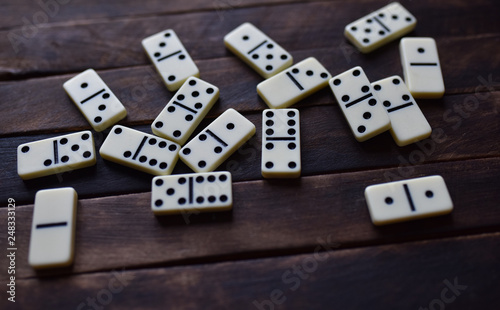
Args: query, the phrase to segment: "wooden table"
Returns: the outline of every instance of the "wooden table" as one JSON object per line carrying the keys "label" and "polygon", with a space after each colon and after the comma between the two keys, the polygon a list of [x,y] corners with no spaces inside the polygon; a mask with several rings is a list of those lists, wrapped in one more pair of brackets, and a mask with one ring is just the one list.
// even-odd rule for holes
{"label": "wooden table", "polygon": [[[260,174],[261,112],[266,107],[254,88],[263,79],[224,47],[223,36],[243,22],[250,21],[291,52],[296,62],[313,55],[334,75],[360,64],[372,81],[396,74],[402,75],[397,41],[364,56],[343,38],[344,25],[385,5],[386,1],[225,0],[157,1],[45,1],[11,0],[0,3],[0,224],[0,254],[1,309],[420,309],[497,309],[500,290],[500,113],[500,4],[492,0],[401,1],[418,18],[418,26],[409,36],[433,37],[437,41],[446,89],[444,99],[417,101],[434,130],[431,138],[405,147],[398,147],[387,132],[361,144],[354,139],[328,87],[296,105],[301,111],[302,178],[292,180],[263,180]],[[168,28],[174,29],[201,70],[201,77],[221,89],[220,99],[199,127],[203,128],[229,107],[238,110],[257,126],[257,134],[217,170],[230,170],[233,176],[234,206],[232,212],[155,217],[150,209],[150,184],[152,176],[98,158],[97,166],[23,182],[16,172],[16,149],[18,144],[91,128],[63,90],[62,83],[87,68],[94,68],[127,108],[129,117],[119,123],[150,133],[150,124],[172,96],[162,83],[139,43],[143,38]],[[27,261],[34,195],[39,189],[73,186],[79,194],[77,218],[75,264],[70,268],[35,273]],[[369,184],[436,174],[444,176],[455,206],[450,215],[376,228],[371,222],[363,193]],[[9,302],[5,287],[8,282],[7,207],[9,198],[15,199],[16,255],[15,266],[16,304]],[[191,170],[179,162],[173,173],[186,173]],[[95,133],[96,147],[100,146],[107,133]]]}

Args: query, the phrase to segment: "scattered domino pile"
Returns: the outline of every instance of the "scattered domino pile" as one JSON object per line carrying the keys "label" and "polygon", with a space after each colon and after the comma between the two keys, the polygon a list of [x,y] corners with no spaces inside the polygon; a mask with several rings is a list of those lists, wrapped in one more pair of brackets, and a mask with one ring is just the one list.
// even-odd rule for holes
{"label": "scattered domino pile", "polygon": [[[177,91],[151,125],[153,135],[115,124],[127,116],[127,110],[94,70],[88,69],[64,83],[63,88],[96,132],[111,128],[99,151],[102,158],[154,175],[151,187],[151,210],[156,215],[173,214],[193,211],[223,211],[232,209],[232,180],[230,172],[213,172],[233,153],[256,133],[255,125],[234,109],[228,109],[194,137],[190,137],[219,97],[219,88],[199,78],[200,72],[174,31],[170,29],[153,35],[141,41],[143,48],[160,75],[169,91]],[[293,56],[273,40],[250,23],[244,23],[225,36],[224,45],[265,79],[257,85],[257,93],[270,108],[262,112],[262,152],[261,173],[264,178],[298,178],[301,172],[300,112],[290,106],[329,85],[338,104],[356,140],[363,142],[389,129],[397,145],[404,146],[429,137],[431,128],[414,98],[441,98],[445,92],[435,40],[431,38],[403,38],[399,44],[404,77],[393,76],[371,83],[361,67],[355,67],[333,77],[316,58],[311,57],[293,65]],[[36,195],[30,245],[29,262],[33,268],[67,266],[73,262],[77,194],[71,187],[38,191]],[[442,176],[430,176],[420,178],[370,186],[365,189],[365,196],[372,222],[378,225],[449,213],[454,208]],[[96,151],[91,131],[83,131],[24,144],[18,146],[18,173],[24,180],[96,165]],[[344,33],[347,39],[363,53],[368,53],[412,31],[416,25],[416,18],[398,3],[394,2],[347,25]],[[170,176],[179,158],[196,173]]]}

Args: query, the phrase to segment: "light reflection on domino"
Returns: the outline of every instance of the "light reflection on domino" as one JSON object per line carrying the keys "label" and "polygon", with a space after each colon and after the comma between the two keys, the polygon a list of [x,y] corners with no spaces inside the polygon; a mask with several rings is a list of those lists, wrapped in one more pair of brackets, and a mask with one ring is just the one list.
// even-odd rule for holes
{"label": "light reflection on domino", "polygon": [[152,195],[151,206],[153,213],[158,215],[190,212],[224,211],[232,209],[232,181],[230,172],[208,172],[155,177],[152,181]]}
{"label": "light reflection on domino", "polygon": [[180,147],[177,143],[146,133],[120,125],[115,125],[111,130],[102,145],[99,151],[102,158],[148,173],[155,175],[166,175],[171,173],[178,159],[178,154]]}
{"label": "light reflection on domino", "polygon": [[199,77],[199,70],[180,40],[172,29],[168,29],[148,37],[142,40],[142,45],[144,49],[151,61],[155,66],[167,87],[169,91],[174,91],[181,87],[184,82],[191,76]]}
{"label": "light reflection on domino", "polygon": [[67,81],[63,84],[63,88],[94,129],[99,132],[111,126],[127,116],[127,112],[124,106],[100,77],[93,69],[88,69]]}
{"label": "light reflection on domino", "polygon": [[381,225],[446,214],[451,212],[453,208],[453,204],[445,183],[440,175],[431,176],[387,183],[369,186],[365,189],[365,196],[372,221],[375,225]]}
{"label": "light reflection on domino", "polygon": [[34,268],[64,267],[72,264],[74,256],[74,246],[76,219],[77,197],[77,193],[72,187],[45,190],[41,190],[36,193],[33,214],[31,234],[29,247],[28,262]]}
{"label": "light reflection on domino", "polygon": [[195,77],[190,77],[176,93],[156,118],[151,126],[153,133],[157,135],[183,145],[206,115],[212,107],[219,97],[219,89],[215,86],[200,79]]}
{"label": "light reflection on domino", "polygon": [[256,130],[255,125],[242,115],[235,110],[230,108],[223,113],[182,148],[179,155],[182,161],[191,168],[194,172],[208,172],[214,170],[249,139],[254,135]]}
{"label": "light reflection on domino", "polygon": [[299,113],[298,109],[265,109],[262,114],[262,155],[261,172],[263,177],[268,178],[292,178],[299,177],[301,172],[300,126]]}
{"label": "light reflection on domino", "polygon": [[400,52],[405,81],[407,86],[414,98],[441,98],[445,92],[445,88],[440,65],[436,42],[433,38],[403,38],[400,43]]}
{"label": "light reflection on domino", "polygon": [[349,24],[345,27],[344,34],[348,40],[358,48],[362,53],[368,53],[408,33],[414,29],[416,25],[416,18],[401,5],[397,2],[393,2],[384,7],[361,18]]}
{"label": "light reflection on domino", "polygon": [[239,26],[224,37],[224,42],[226,47],[266,79],[278,73],[293,64],[293,59],[291,55],[279,45],[269,37],[253,25],[247,22]]}
{"label": "light reflection on domino", "polygon": [[330,73],[326,70],[320,62],[313,57],[310,57],[281,72],[257,85],[257,92],[264,102],[272,109],[286,108],[316,92],[328,85],[328,81],[331,77]]}
{"label": "light reflection on domino", "polygon": [[390,120],[384,108],[375,94],[371,85],[366,75],[361,67],[357,66],[342,73],[332,78],[329,83],[332,91],[356,139],[360,142],[367,140],[389,129],[390,127]]}
{"label": "light reflection on domino", "polygon": [[390,132],[396,142],[399,146],[403,146],[425,139],[431,135],[432,130],[430,125],[406,86],[399,76],[393,76],[371,83],[375,93],[386,110],[389,116],[391,123],[391,127]]}
{"label": "light reflection on domino", "polygon": [[96,164],[96,155],[93,137],[90,131],[79,132],[19,145],[17,149],[17,170],[20,177],[25,180],[54,174],[87,167],[92,166]]}

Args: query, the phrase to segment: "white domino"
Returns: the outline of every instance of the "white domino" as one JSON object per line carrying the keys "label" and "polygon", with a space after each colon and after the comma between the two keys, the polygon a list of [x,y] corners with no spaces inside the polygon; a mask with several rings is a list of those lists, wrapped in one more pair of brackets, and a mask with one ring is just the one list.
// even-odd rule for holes
{"label": "white domino", "polygon": [[437,48],[435,40],[431,38],[403,38],[400,43],[400,52],[405,81],[414,98],[441,98],[445,92],[445,88],[441,70]]}
{"label": "white domino", "polygon": [[390,132],[396,142],[399,146],[404,146],[424,139],[430,136],[432,131],[431,127],[403,81],[399,76],[393,76],[371,83],[375,93],[386,110],[389,116],[391,123],[391,127]]}
{"label": "white domino", "polygon": [[155,66],[167,87],[169,91],[174,91],[180,88],[187,79],[192,76],[199,77],[199,70],[180,40],[172,29],[169,29],[146,38],[142,40],[142,45],[144,49],[151,61]]}
{"label": "white domino", "polygon": [[88,69],[67,81],[63,84],[63,88],[93,128],[99,132],[111,126],[126,117],[127,113],[126,109],[105,83],[93,69]]}
{"label": "white domino", "polygon": [[268,178],[292,178],[299,177],[301,172],[300,128],[299,113],[298,109],[265,109],[262,114],[262,155],[261,172],[263,177]]}
{"label": "white domino", "polygon": [[17,168],[19,176],[25,180],[54,174],[82,168],[92,166],[96,164],[96,157],[93,137],[90,131],[83,131],[76,133],[70,134],[23,144],[19,145],[17,149]]}
{"label": "white domino", "polygon": [[219,97],[219,89],[215,86],[195,77],[190,77],[183,85],[165,107],[153,122],[151,126],[153,133],[157,135],[183,145],[208,112],[212,107]]}
{"label": "white domino", "polygon": [[284,49],[269,37],[253,25],[247,22],[239,26],[224,37],[224,43],[226,47],[266,79],[280,72],[293,64],[293,57]]}
{"label": "white domino", "polygon": [[153,213],[158,215],[169,214],[174,214],[190,212],[223,211],[232,209],[232,185],[231,174],[228,172],[211,172],[209,173],[198,173],[155,177],[152,181],[152,201],[151,206]]}
{"label": "white domino", "polygon": [[332,78],[329,83],[333,93],[356,139],[361,142],[371,138],[389,129],[390,127],[390,121],[387,113],[375,94],[369,81],[362,68],[358,66],[346,71],[343,73]]}
{"label": "white domino", "polygon": [[345,27],[344,34],[349,41],[359,49],[362,53],[368,53],[412,31],[415,27],[417,22],[416,18],[399,3],[394,2],[349,24]]}
{"label": "white domino", "polygon": [[74,256],[74,246],[76,219],[77,199],[77,194],[74,188],[63,188],[37,191],[35,198],[31,234],[29,247],[28,262],[34,268],[64,267],[72,264]]}
{"label": "white domino", "polygon": [[112,129],[100,148],[99,152],[102,158],[148,173],[155,175],[167,175],[171,173],[178,159],[178,154],[181,147],[177,144],[165,139],[120,125],[115,125]]}
{"label": "white domino", "polygon": [[445,183],[442,177],[437,175],[369,186],[365,190],[365,196],[372,221],[375,225],[381,225],[446,214],[451,212],[453,208],[453,204]]}
{"label": "white domino", "polygon": [[195,172],[209,172],[215,169],[241,146],[255,134],[256,126],[234,109],[228,109],[183,147],[180,152],[180,159]]}
{"label": "white domino", "polygon": [[286,108],[314,93],[326,86],[331,76],[329,72],[314,58],[310,57],[281,72],[257,85],[257,91],[259,95],[270,108]]}

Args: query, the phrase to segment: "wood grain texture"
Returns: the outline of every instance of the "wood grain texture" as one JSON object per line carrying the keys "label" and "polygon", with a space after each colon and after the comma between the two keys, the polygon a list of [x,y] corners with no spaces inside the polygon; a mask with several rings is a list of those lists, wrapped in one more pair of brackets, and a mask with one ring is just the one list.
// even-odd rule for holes
{"label": "wood grain texture", "polygon": [[[31,79],[24,82],[8,82],[0,83],[0,89],[3,99],[0,103],[0,136],[27,134],[41,132],[77,130],[90,128],[88,123],[63,90],[62,84],[74,75],[59,76]],[[475,39],[449,39],[438,42],[441,55],[449,55],[462,48],[474,44],[482,45],[482,49],[465,49],[461,57],[441,57],[447,94],[474,93],[490,92],[500,89],[500,78],[497,71],[500,66],[500,57],[482,58],[483,52],[494,54],[500,40],[500,36]],[[100,71],[99,74],[128,110],[128,117],[120,123],[127,125],[150,124],[174,94],[168,91],[151,65],[138,67]],[[209,112],[209,118],[219,114],[231,106],[241,112],[261,110],[268,107],[257,95],[256,86],[262,79],[246,65],[234,56],[228,55],[222,58],[197,61],[203,79],[218,86],[221,92],[219,103]],[[318,57],[333,76],[356,65],[362,65],[370,79],[374,81],[396,74],[403,76],[397,45],[380,54],[357,59],[344,57],[342,49],[319,49],[295,52],[293,56],[300,60],[310,56]],[[328,88],[327,88],[296,105],[301,106],[328,104],[336,101]],[[487,94],[476,95],[485,100],[493,99]],[[472,68],[466,64],[473,59],[475,64]],[[441,100],[429,101],[422,100],[418,102],[433,102],[440,104]]]}
{"label": "wood grain texture", "polygon": [[[0,298],[0,309],[159,309],[259,309],[254,300],[265,309],[437,309],[495,309],[498,297],[500,220],[498,185],[500,181],[500,58],[499,3],[491,0],[400,1],[419,20],[416,29],[408,36],[436,38],[446,89],[443,99],[417,101],[434,130],[433,138],[400,149],[387,132],[364,143],[356,142],[328,87],[294,106],[300,109],[303,178],[291,180],[263,180],[260,174],[261,111],[267,107],[255,92],[261,77],[224,47],[222,37],[244,21],[252,22],[291,53],[296,62],[313,55],[334,75],[360,64],[371,81],[402,73],[397,40],[367,55],[359,53],[343,36],[344,25],[388,3],[380,0],[335,1],[305,0],[116,1],[72,0],[31,33],[23,24],[44,12],[39,0],[4,1],[0,4],[0,229],[0,245],[7,245],[7,198],[16,199],[16,277],[17,305]],[[167,28],[174,28],[200,69],[202,78],[220,87],[221,96],[197,132],[230,107],[237,109],[257,126],[257,134],[218,168],[233,173],[234,209],[230,212],[155,217],[150,209],[150,184],[152,176],[100,159],[94,167],[23,182],[16,173],[16,149],[19,144],[91,128],[63,90],[62,83],[87,68],[94,68],[128,109],[129,116],[120,123],[150,133],[150,124],[171,97],[139,44],[143,38]],[[79,192],[75,264],[69,268],[35,272],[26,264],[34,198],[37,190],[71,185]],[[456,209],[448,215],[381,227],[372,225],[363,193],[367,185],[434,174],[443,175]],[[439,305],[444,289],[456,280],[467,287],[450,303]],[[13,34],[22,36],[16,52],[10,41]],[[179,162],[173,173],[191,172],[188,167]],[[265,300],[286,298],[281,305],[271,306]],[[94,135],[99,149],[106,133]],[[7,272],[1,271],[0,283],[7,284]],[[0,256],[0,266],[8,266],[6,254]],[[292,273],[311,269],[302,278]]]}
{"label": "wood grain texture", "polygon": [[[24,309],[45,308],[55,304],[64,309],[93,309],[88,302],[111,309],[199,309],[201,304],[204,309],[259,309],[253,302],[259,303],[263,309],[411,309],[427,308],[443,298],[442,304],[451,309],[493,309],[498,299],[498,288],[499,268],[489,268],[499,263],[500,249],[498,245],[499,233],[481,235],[342,250],[330,248],[325,252],[319,243],[320,252],[309,251],[302,255],[209,264],[199,264],[181,267],[129,270],[120,268],[113,272],[87,274],[56,278],[34,278],[20,281],[19,295],[30,294],[31,298],[21,299],[20,304]],[[272,308],[271,299],[280,305]],[[53,292],[67,292],[60,295]],[[322,239],[328,236],[319,235]]]}
{"label": "wood grain texture", "polygon": [[[194,60],[220,58],[229,54],[222,43],[223,36],[240,24],[246,21],[252,22],[294,55],[294,51],[313,49],[342,50],[347,57],[366,58],[358,54],[346,41],[343,35],[343,28],[350,22],[365,15],[381,6],[382,1],[372,1],[362,6],[355,2],[344,0],[307,3],[298,3],[227,10],[222,20],[217,12],[200,12],[159,16],[140,17],[131,19],[106,20],[72,25],[48,25],[42,28],[37,28],[32,38],[23,41],[14,48],[8,37],[9,31],[0,31],[0,79],[5,79],[79,72],[88,68],[105,69],[150,64],[140,44],[143,38],[168,28],[174,28]],[[439,42],[444,38],[457,36],[478,37],[496,34],[492,28],[497,22],[498,11],[489,9],[491,2],[486,0],[475,1],[474,6],[466,6],[460,1],[444,1],[437,9],[434,1],[426,0],[414,4],[410,2],[404,3],[419,21],[419,25],[412,35],[434,37]],[[397,41],[367,57],[369,59],[397,46]],[[447,18],[435,16],[429,12],[441,12],[444,8],[448,13]],[[478,49],[475,45],[463,45],[463,50]],[[328,58],[330,53],[324,52],[321,58]],[[299,16],[314,16],[314,18],[296,18]]]}
{"label": "wood grain texture", "polygon": [[71,24],[80,23],[88,23],[89,19],[94,20],[104,20],[126,18],[133,18],[138,16],[159,15],[167,15],[180,14],[199,11],[213,11],[220,15],[220,19],[224,18],[225,12],[233,9],[263,5],[269,5],[282,3],[303,2],[307,2],[307,0],[221,0],[207,1],[203,0],[177,1],[147,0],[138,2],[136,1],[108,1],[104,3],[97,0],[57,0],[53,1],[49,0],[41,1],[19,0],[4,0],[0,6],[0,29],[19,28],[28,24],[44,21],[44,15],[47,15],[47,21],[42,24],[59,23]]}
{"label": "wood grain texture", "polygon": [[[264,255],[294,253],[313,248],[319,236],[331,235],[331,242],[340,243],[343,248],[369,244],[392,243],[418,239],[500,229],[500,211],[497,207],[500,195],[497,189],[500,178],[500,160],[495,158],[423,165],[411,167],[406,171],[397,168],[305,177],[298,180],[238,182],[233,185],[233,198],[234,204],[232,212],[199,214],[195,212],[176,216],[154,217],[150,205],[150,193],[135,194],[91,199],[80,199],[77,213],[76,254],[75,264],[71,270],[54,270],[47,273],[78,273],[112,269],[127,266],[145,267],[160,264],[181,264],[191,261],[197,262],[209,259],[241,259]],[[450,215],[376,228],[370,221],[363,190],[369,185],[387,182],[389,177],[406,173],[405,178],[441,174],[445,180],[454,204],[454,210]],[[18,257],[26,257],[33,206],[18,206],[17,215]],[[25,259],[18,261],[18,277],[24,278],[34,276]],[[3,222],[7,212],[4,207],[0,212],[0,218]]]}
{"label": "wood grain texture", "polygon": [[[496,138],[500,130],[500,92],[478,94],[482,100],[473,95],[462,95],[446,96],[438,103],[432,101],[422,103],[421,107],[429,122],[434,129],[433,135],[424,141],[401,148],[397,146],[388,132],[362,143],[355,140],[339,108],[334,104],[301,107],[302,176],[349,171],[355,171],[386,167],[411,166],[415,164],[475,158],[499,156],[500,152]],[[81,197],[86,198],[149,191],[152,176],[103,160],[99,155],[96,166],[51,176],[25,181],[21,180],[17,173],[16,158],[17,146],[22,143],[60,135],[55,133],[49,134],[5,138],[0,140],[0,151],[6,155],[6,160],[0,162],[0,181],[5,190],[0,193],[0,200],[4,200],[14,193],[19,203],[32,203],[35,192],[40,189],[63,186],[74,186]],[[261,150],[261,131],[257,130],[256,135],[217,169],[231,172],[235,181],[262,179],[260,172]],[[244,114],[257,128],[261,128],[261,111]],[[187,173],[192,171],[180,159],[173,173]],[[95,134],[96,148],[99,149],[105,138],[105,134]],[[213,118],[203,120],[193,136],[211,122]],[[150,134],[150,125],[134,127]],[[223,106],[222,102],[215,105],[217,110]]]}

